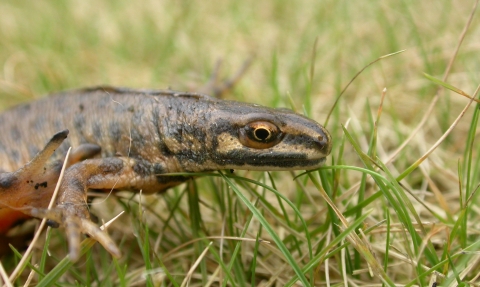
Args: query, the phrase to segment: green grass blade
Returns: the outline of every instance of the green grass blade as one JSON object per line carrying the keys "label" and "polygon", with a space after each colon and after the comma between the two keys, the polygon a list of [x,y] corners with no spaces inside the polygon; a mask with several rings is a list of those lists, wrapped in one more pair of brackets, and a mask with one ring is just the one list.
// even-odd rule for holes
{"label": "green grass blade", "polygon": [[227,177],[220,173],[224,179],[236,194],[239,199],[245,204],[255,217],[262,225],[272,238],[275,243],[285,257],[285,258],[292,268],[297,275],[299,280],[305,285],[303,286],[309,286],[308,281],[301,269],[298,265],[290,252],[286,247],[283,242],[276,233],[270,225],[255,206],[249,201],[231,180]]}

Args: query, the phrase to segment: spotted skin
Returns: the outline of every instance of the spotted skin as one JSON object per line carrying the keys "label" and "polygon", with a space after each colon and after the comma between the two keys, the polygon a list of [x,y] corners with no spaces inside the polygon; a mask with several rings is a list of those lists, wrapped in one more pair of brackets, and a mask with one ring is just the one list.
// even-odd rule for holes
{"label": "spotted skin", "polygon": [[[65,92],[3,112],[0,116],[0,129],[4,136],[0,137],[0,237],[18,222],[33,217],[41,218],[45,217],[66,229],[71,258],[75,260],[79,255],[80,233],[86,233],[96,239],[114,256],[121,256],[114,242],[91,221],[86,202],[86,190],[128,190],[149,193],[162,192],[187,180],[185,176],[165,176],[164,173],[209,171],[225,169],[268,170],[305,170],[318,168],[325,160],[331,149],[331,139],[329,134],[320,124],[286,109],[273,109],[251,104],[222,100],[199,94],[157,90],[133,90],[122,88],[101,87]],[[69,147],[74,148],[67,167],[54,208],[48,211],[47,207],[57,181],[64,158]]]}

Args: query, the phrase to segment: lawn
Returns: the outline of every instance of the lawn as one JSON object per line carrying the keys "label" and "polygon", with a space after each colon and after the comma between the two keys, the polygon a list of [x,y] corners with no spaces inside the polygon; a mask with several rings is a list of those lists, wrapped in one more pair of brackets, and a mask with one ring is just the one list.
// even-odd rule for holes
{"label": "lawn", "polygon": [[[289,107],[325,125],[333,137],[333,148],[325,166],[315,172],[229,172],[209,173],[160,195],[144,196],[123,192],[115,196],[101,195],[92,202],[92,211],[105,222],[126,210],[107,230],[123,251],[123,257],[115,259],[98,244],[85,240],[85,253],[76,264],[65,259],[67,248],[63,230],[52,230],[43,234],[29,261],[14,281],[13,285],[49,286],[55,282],[59,286],[300,286],[437,286],[480,286],[480,202],[478,193],[480,162],[477,130],[479,110],[468,97],[475,96],[480,77],[480,15],[475,15],[475,1],[372,1],[368,0],[230,1],[125,1],[48,1],[2,0],[0,4],[0,107],[4,109],[19,103],[31,101],[61,90],[101,85],[198,91],[209,81],[217,66],[220,80],[233,75],[248,60],[251,66],[226,99],[250,102],[272,107]],[[2,257],[3,281],[19,264],[19,254]]]}

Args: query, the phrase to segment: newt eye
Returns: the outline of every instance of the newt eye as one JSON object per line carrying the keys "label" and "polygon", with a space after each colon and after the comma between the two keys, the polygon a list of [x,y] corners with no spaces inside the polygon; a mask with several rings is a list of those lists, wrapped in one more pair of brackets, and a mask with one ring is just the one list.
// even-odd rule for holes
{"label": "newt eye", "polygon": [[271,147],[278,143],[282,139],[283,134],[277,126],[269,122],[263,121],[257,121],[249,123],[244,127],[239,130],[239,137],[240,141],[244,146],[257,149],[263,149]]}

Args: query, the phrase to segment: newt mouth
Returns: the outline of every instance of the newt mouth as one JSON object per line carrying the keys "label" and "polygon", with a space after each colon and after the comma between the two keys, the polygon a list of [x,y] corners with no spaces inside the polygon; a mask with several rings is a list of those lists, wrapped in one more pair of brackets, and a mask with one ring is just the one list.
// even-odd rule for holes
{"label": "newt mouth", "polygon": [[226,154],[223,154],[221,159],[217,160],[217,164],[226,168],[249,170],[267,170],[271,171],[290,170],[308,170],[317,168],[323,165],[326,160],[326,156],[324,154],[314,157],[309,157],[305,154],[298,153],[294,154],[290,153],[286,154],[272,152],[268,152],[260,154],[250,154],[239,151],[231,151]]}

